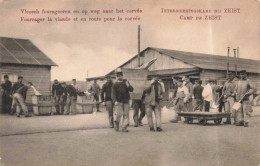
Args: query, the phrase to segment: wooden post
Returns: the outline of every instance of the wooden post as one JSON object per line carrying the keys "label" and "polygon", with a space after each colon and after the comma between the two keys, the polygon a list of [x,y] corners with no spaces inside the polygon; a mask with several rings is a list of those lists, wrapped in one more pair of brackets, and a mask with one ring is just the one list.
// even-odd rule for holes
{"label": "wooden post", "polygon": [[140,67],[141,66],[140,61],[140,25],[138,25],[138,67]]}
{"label": "wooden post", "polygon": [[232,49],[234,50],[234,54],[235,66],[235,73],[237,76],[237,62],[236,53],[236,49]]}
{"label": "wooden post", "polygon": [[228,78],[229,66],[229,51],[230,47],[227,47],[228,51],[227,49],[227,71],[226,78]]}

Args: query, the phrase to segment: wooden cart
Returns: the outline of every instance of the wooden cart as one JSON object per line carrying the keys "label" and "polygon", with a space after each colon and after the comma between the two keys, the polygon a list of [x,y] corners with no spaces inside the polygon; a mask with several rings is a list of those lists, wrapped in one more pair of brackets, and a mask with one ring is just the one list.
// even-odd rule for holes
{"label": "wooden cart", "polygon": [[231,113],[214,112],[179,112],[178,115],[187,119],[187,123],[193,123],[193,119],[198,119],[199,124],[204,125],[206,125],[208,120],[213,120],[215,124],[219,125],[222,121],[222,118],[229,118],[231,115]]}

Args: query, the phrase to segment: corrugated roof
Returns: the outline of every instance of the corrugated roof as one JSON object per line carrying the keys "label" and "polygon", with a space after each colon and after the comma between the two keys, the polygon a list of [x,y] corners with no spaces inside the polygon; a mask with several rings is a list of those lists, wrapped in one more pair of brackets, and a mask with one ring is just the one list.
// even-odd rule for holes
{"label": "corrugated roof", "polygon": [[[150,49],[152,49],[176,59],[180,60],[189,64],[193,65],[202,69],[223,70],[227,70],[227,56],[224,56],[216,55],[199,53],[187,52],[173,50],[156,48],[150,47]],[[246,70],[247,72],[256,73],[260,73],[260,62],[259,60],[255,60],[239,58],[238,60],[237,58],[237,70]],[[234,71],[235,61],[232,53],[229,55],[231,55],[229,59],[229,69],[233,71]]]}
{"label": "corrugated roof", "polygon": [[0,63],[17,64],[35,65],[46,66],[56,66],[58,65],[54,62],[46,55],[33,44],[30,40],[24,39],[9,38],[5,37],[0,37]]}

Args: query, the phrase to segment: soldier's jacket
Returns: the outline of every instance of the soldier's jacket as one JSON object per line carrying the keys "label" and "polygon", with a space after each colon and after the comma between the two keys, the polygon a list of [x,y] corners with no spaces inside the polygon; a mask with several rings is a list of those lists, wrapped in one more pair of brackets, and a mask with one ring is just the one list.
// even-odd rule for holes
{"label": "soldier's jacket", "polygon": [[228,97],[235,93],[236,83],[233,79],[232,81],[227,81],[224,85],[222,92],[222,94],[227,96]]}
{"label": "soldier's jacket", "polygon": [[251,93],[252,95],[254,91],[255,86],[254,88],[254,86],[250,80],[246,78],[247,79],[240,79],[239,82],[238,80],[235,88],[236,96],[236,101],[238,101],[243,97],[245,93],[249,92],[249,95],[246,96],[245,95],[244,100],[248,100]]}
{"label": "soldier's jacket", "polygon": [[14,83],[11,89],[11,92],[9,93],[13,94],[16,93],[16,90],[19,89],[19,88],[24,86],[24,84],[19,82],[15,82],[17,83]]}

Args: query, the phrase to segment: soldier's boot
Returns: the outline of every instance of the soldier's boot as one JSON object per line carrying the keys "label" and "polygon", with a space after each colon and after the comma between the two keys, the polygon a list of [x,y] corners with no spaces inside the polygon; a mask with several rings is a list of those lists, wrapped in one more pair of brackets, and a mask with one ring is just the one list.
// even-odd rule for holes
{"label": "soldier's boot", "polygon": [[162,131],[162,128],[161,127],[157,127],[157,131],[160,132]]}

